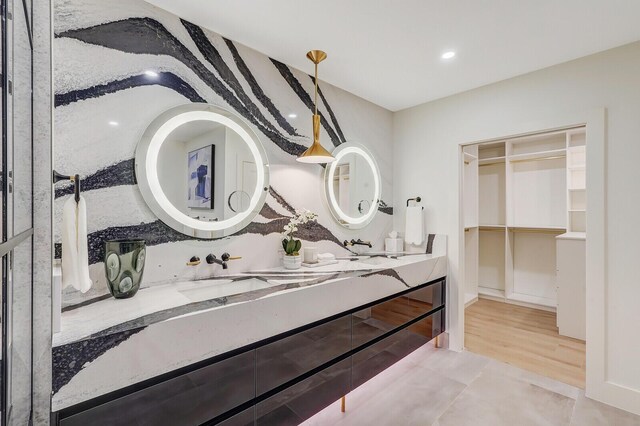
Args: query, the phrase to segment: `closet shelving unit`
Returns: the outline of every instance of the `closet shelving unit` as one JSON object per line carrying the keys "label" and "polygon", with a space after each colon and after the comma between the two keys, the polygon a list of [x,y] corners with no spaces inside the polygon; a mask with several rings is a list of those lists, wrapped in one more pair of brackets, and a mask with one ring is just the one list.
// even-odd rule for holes
{"label": "closet shelving unit", "polygon": [[462,195],[463,199],[465,236],[465,302],[468,306],[480,297],[554,311],[557,305],[556,272],[556,236],[569,231],[584,231],[586,211],[585,170],[585,128],[579,128],[463,147],[464,170]]}

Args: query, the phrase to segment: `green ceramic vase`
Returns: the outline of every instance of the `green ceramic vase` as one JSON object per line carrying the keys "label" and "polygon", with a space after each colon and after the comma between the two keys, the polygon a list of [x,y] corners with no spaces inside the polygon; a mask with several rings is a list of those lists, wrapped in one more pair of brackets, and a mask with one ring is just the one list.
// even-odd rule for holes
{"label": "green ceramic vase", "polygon": [[139,289],[143,276],[146,254],[146,246],[144,240],[109,240],[105,242],[105,256],[104,260],[105,268],[105,272],[110,292],[115,298],[129,298],[134,296]]}

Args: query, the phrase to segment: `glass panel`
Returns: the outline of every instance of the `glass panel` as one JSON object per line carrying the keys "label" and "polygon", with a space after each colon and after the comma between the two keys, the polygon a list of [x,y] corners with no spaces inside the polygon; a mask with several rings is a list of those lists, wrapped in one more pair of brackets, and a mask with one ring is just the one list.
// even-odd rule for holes
{"label": "glass panel", "polygon": [[219,423],[218,422],[218,426],[249,426],[254,424],[255,416],[255,407],[251,407]]}
{"label": "glass panel", "polygon": [[352,357],[353,364],[352,375],[352,390],[378,374],[421,346],[427,343],[444,329],[442,310],[424,319],[356,353]]}
{"label": "glass panel", "polygon": [[[32,177],[33,173],[32,148],[32,57],[29,26],[25,12],[31,9],[31,2],[24,3],[20,0],[2,2],[6,10],[10,11],[12,19],[3,20],[3,33],[6,63],[3,64],[3,80],[2,84],[3,110],[2,186],[3,212],[1,226],[3,243],[9,241],[14,237],[32,228]],[[3,425],[28,425],[31,411],[32,343],[32,251],[33,246],[32,237],[27,237],[3,258],[3,302],[2,323],[3,331],[2,352],[3,370],[2,379]]]}
{"label": "glass panel", "polygon": [[7,299],[10,303],[7,320],[7,353],[8,357],[7,412],[10,417],[8,423],[18,425],[28,424],[31,400],[31,357],[32,331],[31,324],[32,252],[32,242],[30,237],[21,243],[9,254],[11,269],[8,282],[8,290]]}
{"label": "glass panel", "polygon": [[262,394],[349,351],[351,347],[351,319],[348,315],[274,342],[257,349],[257,381],[256,386],[258,395]]}
{"label": "glass panel", "polygon": [[101,426],[122,426],[144,424],[158,426],[166,425],[171,426],[181,424],[202,424],[252,399],[255,395],[255,351],[250,351],[166,381],[70,417],[61,421],[61,426],[82,426],[86,425]]}
{"label": "glass panel", "polygon": [[424,319],[419,321],[407,328],[410,335],[410,339],[416,340],[420,345],[426,343],[444,331],[444,315],[441,315],[443,311],[439,311]]}
{"label": "glass panel", "polygon": [[433,309],[443,305],[444,303],[442,281],[414,291],[404,296],[407,300],[408,309],[405,313],[408,319],[413,319],[421,315],[425,314]]}
{"label": "glass panel", "polygon": [[18,234],[32,227],[32,86],[31,82],[32,76],[31,50],[27,24],[24,13],[25,11],[21,1],[15,0],[14,5],[13,48],[12,74],[13,82],[13,93],[11,97],[13,109],[12,114],[12,124],[13,139],[12,156],[7,159],[12,163],[9,167],[12,176],[9,177],[10,192],[9,196],[13,196],[13,232],[10,236]]}
{"label": "glass panel", "polygon": [[352,314],[353,332],[352,344],[355,348],[370,341],[399,326],[403,325],[435,308],[444,305],[443,282],[439,282],[411,292]]}
{"label": "glass panel", "polygon": [[352,314],[353,330],[352,347],[355,348],[370,341],[379,336],[407,322],[406,315],[402,314],[408,310],[407,298],[399,297],[390,300],[362,310]]}
{"label": "glass panel", "polygon": [[346,359],[259,403],[256,407],[257,425],[276,425],[280,426],[291,425],[297,425],[335,401],[346,395],[349,390],[349,382],[351,359]]}
{"label": "glass panel", "polygon": [[403,344],[408,332],[404,329],[356,353],[352,357],[352,389],[354,389],[392,365],[406,355]]}

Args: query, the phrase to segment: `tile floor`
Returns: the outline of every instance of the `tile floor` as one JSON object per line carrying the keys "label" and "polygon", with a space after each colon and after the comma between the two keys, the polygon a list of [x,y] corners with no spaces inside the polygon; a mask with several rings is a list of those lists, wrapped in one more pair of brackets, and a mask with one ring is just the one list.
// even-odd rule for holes
{"label": "tile floor", "polygon": [[472,426],[527,425],[573,425],[577,426],[606,425],[617,426],[640,425],[640,417],[586,398],[582,390],[546,377],[479,355],[468,352],[456,352],[435,348],[428,343],[346,396],[346,413],[340,413],[340,400],[333,404],[306,421],[303,425],[437,425]]}

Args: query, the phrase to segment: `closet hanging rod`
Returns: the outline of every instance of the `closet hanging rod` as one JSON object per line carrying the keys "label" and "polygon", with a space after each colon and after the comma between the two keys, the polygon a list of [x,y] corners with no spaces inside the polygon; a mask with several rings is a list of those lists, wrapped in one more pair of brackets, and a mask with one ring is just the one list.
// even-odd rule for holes
{"label": "closet hanging rod", "polygon": [[497,161],[485,163],[479,164],[479,167],[487,166],[491,165],[500,164],[504,164],[505,161],[503,160],[499,161]]}
{"label": "closet hanging rod", "polygon": [[509,160],[509,162],[514,163],[524,162],[539,161],[553,160],[556,159],[566,158],[566,155],[553,155],[555,156],[541,157],[525,159],[519,159]]}
{"label": "closet hanging rod", "polygon": [[74,197],[76,202],[79,202],[80,198],[81,182],[79,174],[71,175],[65,175],[61,174],[54,170],[53,171],[53,184],[58,183],[56,182],[68,180],[74,183]]}
{"label": "closet hanging rod", "polygon": [[565,228],[544,228],[522,227],[509,227],[509,232],[522,233],[532,233],[555,234],[562,234],[567,232]]}

